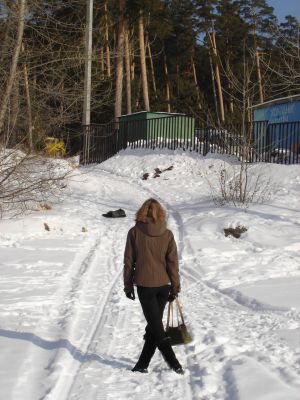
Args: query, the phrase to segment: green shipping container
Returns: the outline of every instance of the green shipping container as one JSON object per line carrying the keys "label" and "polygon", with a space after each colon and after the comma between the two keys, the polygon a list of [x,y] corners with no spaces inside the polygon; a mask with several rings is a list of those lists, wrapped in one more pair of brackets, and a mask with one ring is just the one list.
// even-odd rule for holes
{"label": "green shipping container", "polygon": [[195,122],[194,118],[184,114],[180,114],[161,112],[148,112],[145,111],[121,116],[120,119],[120,134],[125,138],[127,142],[132,143],[139,141],[146,141],[150,143],[155,141],[158,142],[161,140],[167,141],[180,140],[192,143],[194,139],[195,131]]}

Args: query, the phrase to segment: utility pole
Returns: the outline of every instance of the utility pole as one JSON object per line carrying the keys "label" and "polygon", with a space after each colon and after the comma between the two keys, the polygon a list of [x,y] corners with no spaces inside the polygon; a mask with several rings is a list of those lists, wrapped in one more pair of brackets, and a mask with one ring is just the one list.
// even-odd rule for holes
{"label": "utility pole", "polygon": [[83,116],[83,121],[82,119],[84,137],[83,152],[83,161],[86,165],[89,161],[90,139],[90,116],[91,94],[91,75],[92,53],[92,42],[93,20],[93,0],[87,0],[86,24],[85,39],[85,65],[84,88],[84,93]]}
{"label": "utility pole", "polygon": [[91,93],[91,75],[92,53],[92,42],[93,20],[93,0],[87,0],[86,26],[85,37],[85,66],[84,89],[84,94],[83,117],[83,125],[90,125],[90,115]]}

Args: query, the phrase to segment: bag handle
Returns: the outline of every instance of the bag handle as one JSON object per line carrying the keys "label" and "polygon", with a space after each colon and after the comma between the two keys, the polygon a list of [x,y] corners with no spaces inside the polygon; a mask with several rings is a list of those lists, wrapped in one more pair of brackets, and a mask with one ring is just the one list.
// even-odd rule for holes
{"label": "bag handle", "polygon": [[176,302],[177,308],[179,312],[181,319],[183,325],[185,325],[183,314],[181,305],[180,305],[178,297],[176,297],[175,301],[176,299]]}
{"label": "bag handle", "polygon": [[170,326],[170,319],[171,313],[172,303],[169,302],[168,304],[168,308],[167,323],[166,328],[167,330]]}
{"label": "bag handle", "polygon": [[[174,326],[174,313],[173,302],[169,302],[168,304],[168,308],[167,323],[166,328],[167,330],[170,326]],[[182,324],[185,325],[182,309],[182,308],[177,297],[176,298],[176,304],[177,308],[176,312],[177,314],[177,318],[178,326],[180,325],[179,316],[180,316]],[[172,325],[169,324],[171,323]]]}

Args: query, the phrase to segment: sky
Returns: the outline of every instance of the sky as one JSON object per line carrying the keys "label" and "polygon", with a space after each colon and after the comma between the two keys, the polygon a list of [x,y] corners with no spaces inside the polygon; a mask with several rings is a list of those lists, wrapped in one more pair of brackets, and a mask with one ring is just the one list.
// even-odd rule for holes
{"label": "sky", "polygon": [[295,17],[300,21],[300,0],[268,0],[269,5],[273,7],[274,9],[274,13],[277,17],[279,21],[279,22],[283,22],[286,15],[291,15]]}

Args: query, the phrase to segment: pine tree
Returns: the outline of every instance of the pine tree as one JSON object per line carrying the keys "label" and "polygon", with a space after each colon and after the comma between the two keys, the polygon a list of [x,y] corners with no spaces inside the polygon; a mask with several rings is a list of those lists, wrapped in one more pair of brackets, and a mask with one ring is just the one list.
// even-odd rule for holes
{"label": "pine tree", "polygon": [[218,47],[215,32],[215,28],[214,26],[217,15],[216,14],[216,7],[218,3],[216,0],[195,0],[194,3],[196,14],[199,20],[198,25],[198,29],[199,33],[205,33],[206,37],[206,42],[210,52],[209,57],[211,70],[213,71],[212,79],[213,91],[216,95],[215,98],[216,104],[215,106],[218,123],[225,121],[224,105],[223,94],[223,89],[221,80],[220,69],[220,58],[218,52]]}
{"label": "pine tree", "polygon": [[237,106],[237,115],[239,112],[239,108],[237,102],[240,94],[235,89],[235,80],[241,78],[243,72],[241,62],[243,58],[243,45],[247,38],[247,26],[241,18],[239,4],[233,0],[220,0],[217,9],[217,13],[215,26],[219,52],[222,68],[222,74],[224,78],[225,96],[225,101],[227,120],[234,120],[235,118],[234,111]]}
{"label": "pine tree", "polygon": [[249,38],[248,43],[249,49],[253,49],[256,65],[256,77],[259,95],[259,101],[263,102],[266,96],[264,93],[263,73],[261,69],[261,54],[263,54],[265,50],[272,47],[272,40],[271,36],[272,26],[277,24],[276,18],[273,13],[274,9],[267,4],[266,0],[240,0],[241,16],[247,24],[249,29],[248,36]]}

